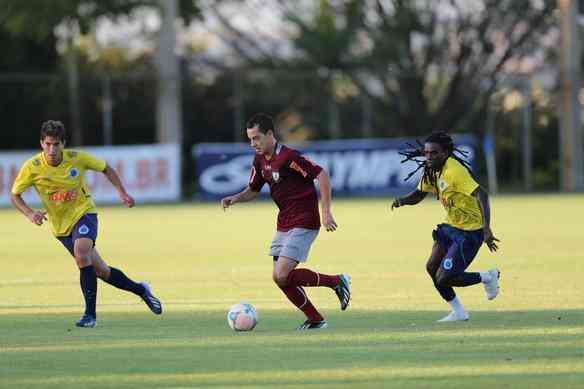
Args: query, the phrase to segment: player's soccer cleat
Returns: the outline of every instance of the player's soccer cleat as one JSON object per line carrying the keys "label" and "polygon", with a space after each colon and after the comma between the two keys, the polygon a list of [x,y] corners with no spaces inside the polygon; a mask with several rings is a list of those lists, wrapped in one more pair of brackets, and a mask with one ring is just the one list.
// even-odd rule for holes
{"label": "player's soccer cleat", "polygon": [[439,320],[437,320],[438,323],[449,322],[463,321],[467,321],[469,320],[469,316],[467,312],[458,312],[452,311],[451,313]]}
{"label": "player's soccer cleat", "polygon": [[303,324],[298,327],[297,330],[300,331],[318,329],[324,329],[328,327],[328,324],[326,320],[322,320],[317,322],[306,320]]}
{"label": "player's soccer cleat", "polygon": [[80,320],[79,320],[75,323],[77,327],[89,328],[93,328],[97,325],[96,318],[90,315],[86,314],[84,314]]}
{"label": "player's soccer cleat", "polygon": [[499,283],[500,271],[497,269],[491,269],[486,272],[488,277],[483,283],[484,287],[488,300],[492,300],[496,298],[499,292]]}
{"label": "player's soccer cleat", "polygon": [[340,274],[340,283],[334,289],[335,292],[340,302],[341,310],[346,310],[349,304],[351,297],[351,292],[350,277],[346,274]]}
{"label": "player's soccer cleat", "polygon": [[159,315],[162,313],[162,306],[160,300],[153,295],[151,291],[150,285],[146,282],[139,283],[144,287],[144,293],[140,296],[149,308],[154,314]]}

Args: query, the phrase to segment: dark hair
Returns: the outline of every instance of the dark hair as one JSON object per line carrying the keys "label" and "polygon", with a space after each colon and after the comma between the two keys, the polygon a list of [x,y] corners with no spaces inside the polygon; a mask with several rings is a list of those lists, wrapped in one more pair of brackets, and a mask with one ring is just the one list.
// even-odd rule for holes
{"label": "dark hair", "polygon": [[[420,169],[424,169],[422,181],[435,187],[437,196],[439,192],[437,184],[437,180],[442,173],[442,168],[433,168],[426,165],[425,159],[418,159],[424,156],[424,145],[420,141],[416,141],[417,145],[407,144],[411,148],[408,150],[400,151],[399,154],[406,157],[400,162],[415,161],[419,165],[416,169],[409,173],[405,179],[406,181],[414,175]],[[442,149],[446,152],[447,158],[452,157],[460,163],[472,174],[469,162],[462,158],[467,156],[467,152],[455,147],[452,137],[445,131],[441,130],[432,132],[425,140],[425,143],[432,143],[439,144]]]}
{"label": "dark hair", "polygon": [[40,138],[42,140],[48,136],[53,137],[58,139],[62,142],[65,142],[65,128],[62,122],[53,120],[48,120],[43,123],[41,127]]}
{"label": "dark hair", "polygon": [[249,129],[253,128],[257,126],[259,131],[265,134],[270,130],[275,134],[275,128],[274,123],[272,117],[264,113],[256,113],[249,119],[245,128]]}

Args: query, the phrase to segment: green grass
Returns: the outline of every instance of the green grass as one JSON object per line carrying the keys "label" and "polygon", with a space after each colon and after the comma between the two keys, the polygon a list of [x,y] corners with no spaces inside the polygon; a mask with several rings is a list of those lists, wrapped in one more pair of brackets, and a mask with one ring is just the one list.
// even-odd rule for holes
{"label": "green grass", "polygon": [[[330,329],[312,333],[299,333],[293,329],[304,319],[271,282],[271,259],[265,253],[273,233],[275,209],[271,203],[244,204],[222,213],[218,204],[163,206],[141,206],[133,209],[101,208],[98,246],[104,259],[137,280],[148,279],[165,305],[165,314],[156,318],[136,297],[99,283],[98,328],[77,330],[73,325],[83,309],[74,262],[45,227],[37,228],[12,210],[0,210],[1,259],[0,290],[0,388],[40,388],[280,387],[293,388],[309,387],[484,388],[584,388],[584,265],[582,251],[584,196],[568,196],[500,197],[492,198],[493,230],[501,241],[501,251],[492,255],[483,247],[470,270],[483,270],[497,265],[502,271],[501,296],[489,303],[480,285],[457,290],[460,298],[472,315],[469,323],[437,324],[433,322],[449,311],[425,275],[425,263],[431,247],[431,229],[443,219],[443,211],[435,200],[389,213],[387,201],[336,201],[333,210],[340,227],[336,233],[322,232],[312,249],[308,267],[324,273],[348,272],[352,275],[354,298],[348,311],[340,312],[333,292],[319,288],[307,290],[313,301],[330,322]],[[251,333],[233,333],[224,320],[229,306],[244,299],[259,310],[260,325]]]}

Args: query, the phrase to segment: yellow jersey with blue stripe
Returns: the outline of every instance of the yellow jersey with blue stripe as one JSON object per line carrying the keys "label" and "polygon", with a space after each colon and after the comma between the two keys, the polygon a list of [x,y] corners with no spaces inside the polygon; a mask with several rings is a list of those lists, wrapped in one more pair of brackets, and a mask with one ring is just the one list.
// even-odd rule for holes
{"label": "yellow jersey with blue stripe", "polygon": [[450,156],[446,161],[442,169],[441,175],[437,179],[438,194],[436,188],[423,180],[421,180],[418,186],[418,190],[425,192],[436,194],[447,212],[446,223],[457,228],[468,231],[481,229],[483,226],[483,216],[477,198],[471,194],[480,186],[473,178],[470,173],[460,162]]}
{"label": "yellow jersey with blue stripe", "polygon": [[63,159],[57,167],[49,165],[43,153],[39,153],[24,163],[12,187],[12,194],[21,194],[31,186],[35,188],[45,208],[54,236],[65,236],[69,235],[74,225],[85,213],[96,213],[96,207],[84,179],[84,173],[88,170],[103,172],[106,167],[106,162],[85,152],[70,150],[63,150]]}

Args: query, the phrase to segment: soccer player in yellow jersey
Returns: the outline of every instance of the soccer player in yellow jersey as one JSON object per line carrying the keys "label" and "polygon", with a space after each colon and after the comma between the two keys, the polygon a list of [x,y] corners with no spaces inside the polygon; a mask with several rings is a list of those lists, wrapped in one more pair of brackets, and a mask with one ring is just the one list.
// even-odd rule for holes
{"label": "soccer player in yellow jersey", "polygon": [[[42,124],[40,136],[41,152],[24,163],[12,187],[12,204],[33,223],[40,226],[48,218],[54,235],[67,249],[74,258],[80,271],[80,283],[85,302],[85,313],[75,325],[79,327],[95,327],[96,321],[97,277],[120,289],[131,292],[142,298],[153,313],[162,314],[162,304],[152,293],[147,282],[137,283],[128,278],[122,271],[106,264],[95,247],[98,231],[97,210],[90,193],[84,181],[84,174],[87,169],[102,172],[118,191],[121,201],[128,207],[134,207],[134,200],[126,191],[116,171],[104,161],[84,152],[64,149],[65,137],[65,128],[61,122],[49,120]],[[46,210],[34,210],[28,206],[20,195],[30,186],[34,187]]]}
{"label": "soccer player in yellow jersey", "polygon": [[[484,242],[492,253],[497,250],[498,239],[494,236],[490,226],[490,206],[487,192],[472,177],[467,162],[456,154],[457,150],[454,146],[452,138],[444,130],[431,134],[425,141],[423,148],[402,152],[406,159],[416,161],[423,170],[423,176],[416,190],[404,197],[394,199],[390,209],[398,208],[404,205],[415,205],[422,201],[429,192],[436,195],[447,212],[446,222],[437,226],[433,233],[434,244],[426,268],[442,298],[452,307],[451,313],[437,321],[441,322],[464,321],[469,320],[469,315],[454,292],[453,287],[463,287],[483,283],[488,300],[494,299],[498,294],[500,273],[498,269],[493,269],[483,272],[465,272]],[[416,159],[425,156],[424,160]]]}

